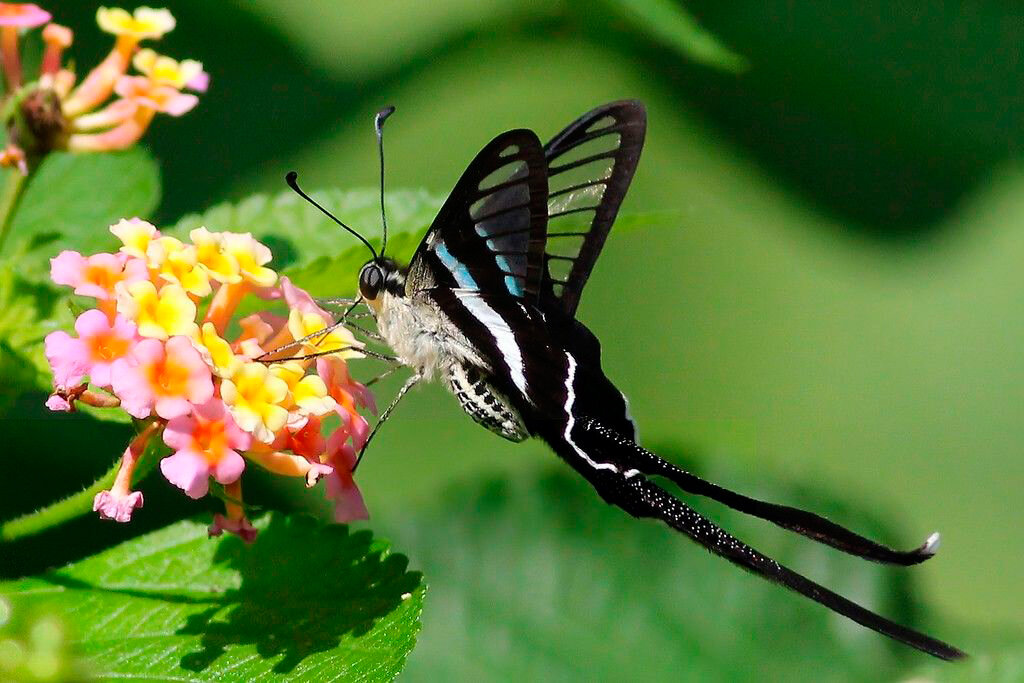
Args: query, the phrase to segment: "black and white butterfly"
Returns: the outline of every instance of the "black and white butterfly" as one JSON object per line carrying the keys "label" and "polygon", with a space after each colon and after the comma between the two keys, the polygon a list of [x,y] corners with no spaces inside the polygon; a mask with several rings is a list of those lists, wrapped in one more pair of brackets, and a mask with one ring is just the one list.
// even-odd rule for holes
{"label": "black and white butterfly", "polygon": [[[634,516],[656,518],[728,561],[799,593],[860,624],[939,658],[954,659],[964,656],[961,650],[888,620],[807,579],[736,539],[653,481],[652,476],[667,479],[689,494],[704,496],[850,554],[886,564],[912,565],[932,558],[938,546],[938,533],[914,551],[900,551],[883,546],[810,512],[754,499],[700,479],[639,446],[627,400],[602,371],[598,339],[574,317],[580,298],[635,171],[645,138],[646,113],[639,101],[621,101],[603,105],[579,118],[543,146],[534,131],[521,129],[505,132],[487,144],[469,165],[405,268],[383,255],[375,253],[361,269],[358,283],[360,298],[372,309],[380,336],[413,374],[381,417],[385,420],[403,394],[419,381],[436,379],[449,388],[472,419],[508,440],[541,439],[594,487],[602,499]],[[377,116],[378,136],[389,108]],[[292,173],[288,181],[302,196]]]}

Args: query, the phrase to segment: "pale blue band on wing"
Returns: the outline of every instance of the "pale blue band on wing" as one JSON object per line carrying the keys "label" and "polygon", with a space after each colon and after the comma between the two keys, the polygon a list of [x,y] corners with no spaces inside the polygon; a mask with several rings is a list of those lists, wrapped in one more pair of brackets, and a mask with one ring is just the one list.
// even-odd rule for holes
{"label": "pale blue band on wing", "polygon": [[443,242],[437,245],[435,250],[444,265],[452,274],[459,286],[466,289],[478,290],[479,288],[476,282],[469,272],[466,266],[458,261],[448,250]]}

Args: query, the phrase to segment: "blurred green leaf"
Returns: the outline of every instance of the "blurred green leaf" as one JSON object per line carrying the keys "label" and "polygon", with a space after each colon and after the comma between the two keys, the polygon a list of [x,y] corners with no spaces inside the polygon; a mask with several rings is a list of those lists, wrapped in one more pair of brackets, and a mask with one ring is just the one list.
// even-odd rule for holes
{"label": "blurred green leaf", "polygon": [[416,640],[424,590],[421,574],[408,571],[406,557],[389,553],[387,545],[367,531],[351,532],[344,526],[318,524],[309,518],[288,518],[274,515],[257,524],[262,531],[250,547],[234,536],[211,541],[204,524],[192,521],[178,523],[62,569],[36,577],[0,585],[14,609],[60,611],[76,635],[74,645],[100,678],[128,677],[152,680],[251,680],[272,676],[277,680],[389,681],[400,671]]}
{"label": "blurred green leaf", "polygon": [[27,253],[17,269],[26,276],[44,276],[48,271],[48,260],[62,249],[72,249],[86,254],[114,250],[118,244],[117,240],[108,230],[108,226],[122,218],[137,216],[146,217],[154,210],[160,199],[160,174],[156,163],[144,148],[135,147],[123,152],[88,154],[53,153],[47,156],[31,179],[16,211],[11,228],[11,243],[20,245]]}
{"label": "blurred green leaf", "polygon": [[918,670],[915,675],[907,678],[905,683],[1015,683],[1024,680],[1024,642],[1019,641],[1016,645],[1003,648],[995,648],[982,652],[971,651],[968,660],[950,665],[935,664]]}
{"label": "blurred green leaf", "polygon": [[0,597],[0,680],[22,683],[69,683],[88,679],[85,668],[71,655],[66,625],[58,614],[36,610],[13,610],[4,599]]}
{"label": "blurred green leaf", "polygon": [[[364,245],[351,246],[336,257],[320,257],[303,268],[288,269],[286,273],[295,284],[311,292],[333,296],[346,296],[354,294],[360,268],[370,258]],[[408,263],[423,236],[427,225],[412,232],[395,232],[389,235],[388,256],[394,258],[400,263]],[[379,248],[379,239],[374,246]]]}
{"label": "blurred green leaf", "polygon": [[[903,659],[917,655],[802,598],[737,569],[656,523],[638,521],[607,505],[581,479],[560,470],[557,474],[461,487],[431,509],[401,518],[391,530],[432,577],[431,607],[421,641],[404,674],[405,680],[660,680],[730,681],[743,680],[877,681],[900,670]],[[778,559],[846,595],[906,624],[915,622],[905,574],[845,556],[801,537],[788,535],[767,547]],[[786,487],[767,487],[730,479],[724,482],[759,496],[812,508],[876,537],[890,536],[862,515]],[[740,533],[765,527],[741,521],[739,514],[715,509],[714,519]]]}
{"label": "blurred green leaf", "polygon": [[703,64],[732,72],[739,72],[748,68],[749,64],[745,58],[724,45],[719,39],[701,26],[693,15],[678,0],[607,0],[610,5],[654,39],[676,50],[686,57]]}
{"label": "blurred green leaf", "polygon": [[[362,250],[361,261],[345,274],[349,277],[370,256],[357,240],[304,200],[289,191],[275,196],[255,195],[236,203],[220,204],[200,214],[191,214],[182,218],[169,232],[184,238],[190,230],[204,225],[213,231],[239,231],[250,232],[274,252],[273,267],[285,271],[305,268],[324,257],[333,258],[343,254],[355,254],[353,244]],[[346,191],[331,189],[311,193],[315,200],[369,240],[382,236],[378,190],[363,189]],[[394,235],[404,232],[422,232],[432,220],[441,201],[422,190],[389,190],[387,197],[389,228]]]}

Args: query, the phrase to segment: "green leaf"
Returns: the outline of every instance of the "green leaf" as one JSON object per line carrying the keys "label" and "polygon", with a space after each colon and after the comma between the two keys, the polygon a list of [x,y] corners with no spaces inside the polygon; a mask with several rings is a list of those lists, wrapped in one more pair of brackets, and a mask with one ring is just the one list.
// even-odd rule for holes
{"label": "green leaf", "polygon": [[67,295],[50,284],[30,281],[15,271],[15,264],[22,260],[20,256],[0,260],[0,375],[4,380],[0,385],[0,414],[4,414],[20,393],[30,387],[45,388],[50,386],[49,369],[43,353],[43,340],[47,334],[61,326],[70,326],[71,318],[67,311]]}
{"label": "green leaf", "polygon": [[656,40],[676,50],[686,57],[703,64],[732,72],[741,72],[749,67],[747,60],[727,47],[715,36],[703,28],[691,13],[676,0],[609,0],[609,4]]}
{"label": "green leaf", "polygon": [[[576,475],[560,470],[557,474],[463,487],[444,498],[443,503],[402,519],[390,530],[433,578],[424,635],[403,676],[404,680],[656,680],[732,681],[737,680],[879,680],[899,670],[903,658],[927,659],[781,588],[741,571],[659,524],[635,519],[608,505]],[[907,570],[891,570],[847,556],[803,538],[739,519],[740,515],[715,507],[711,517],[744,538],[761,539],[770,534],[775,543],[755,542],[783,562],[846,595],[904,623],[915,625]],[[783,486],[771,488],[727,476],[713,478],[756,496],[811,508],[884,541],[888,535],[866,517]]]}
{"label": "green leaf", "polygon": [[[359,268],[369,259],[365,246],[359,245],[347,249],[336,257],[320,257],[305,267],[288,269],[286,273],[296,285],[309,291],[332,296],[345,296],[354,294]],[[423,227],[413,232],[403,232],[389,235],[388,254],[400,263],[408,263],[427,228]]]}
{"label": "green leaf", "polygon": [[[203,213],[184,216],[169,232],[185,239],[190,230],[204,225],[213,231],[233,231],[250,232],[272,250],[275,258],[271,265],[279,270],[292,271],[305,268],[322,258],[333,258],[347,252],[354,254],[361,250],[362,256],[355,269],[345,273],[349,278],[369,256],[357,240],[304,200],[290,191],[273,197],[255,195],[236,203],[227,203],[216,206]],[[336,216],[368,239],[381,237],[379,196],[376,190],[365,189],[346,191],[331,189],[312,193],[313,197]],[[392,236],[405,232],[422,232],[429,225],[441,203],[439,199],[422,190],[391,190],[387,196],[388,222]],[[359,246],[359,250],[352,251],[352,246]]]}
{"label": "green leaf", "polygon": [[87,154],[55,152],[47,156],[30,180],[17,208],[11,229],[11,242],[29,250],[28,257],[19,269],[23,274],[46,275],[49,259],[63,249],[72,249],[86,254],[117,249],[118,242],[107,227],[121,218],[149,215],[159,202],[160,186],[159,170],[154,160],[144,148],[135,147],[122,152]]}
{"label": "green leaf", "polygon": [[319,524],[308,518],[290,518],[274,515],[261,520],[258,539],[249,547],[234,536],[208,540],[205,524],[189,520],[147,535],[57,571],[0,586],[14,610],[59,613],[74,633],[73,645],[98,677],[158,680],[252,680],[272,676],[277,680],[390,681],[401,669],[416,640],[424,590],[421,574],[408,571],[406,557],[388,552],[387,545],[367,531],[352,532],[345,526]]}
{"label": "green leaf", "polygon": [[6,380],[0,390],[0,413],[5,410],[18,392],[29,386],[48,387],[50,383],[42,343],[46,334],[56,329],[68,329],[73,319],[68,307],[72,297],[66,288],[59,288],[48,282],[49,260],[63,249],[72,249],[86,254],[117,249],[117,241],[107,228],[122,217],[147,216],[158,204],[160,192],[159,172],[155,162],[144,149],[136,147],[123,152],[98,154],[75,154],[56,152],[47,156],[31,178],[15,211],[10,236],[0,268],[0,367]]}
{"label": "green leaf", "polygon": [[933,683],[1014,683],[1024,680],[1024,645],[1019,639],[1016,645],[980,652],[969,650],[970,656],[967,660],[953,664],[934,664],[920,669],[916,675],[906,680]]}
{"label": "green leaf", "polygon": [[13,613],[10,606],[0,597],[0,680],[24,683],[69,682],[89,680],[84,667],[72,657],[67,641],[67,627],[58,615],[52,613],[22,610]]}

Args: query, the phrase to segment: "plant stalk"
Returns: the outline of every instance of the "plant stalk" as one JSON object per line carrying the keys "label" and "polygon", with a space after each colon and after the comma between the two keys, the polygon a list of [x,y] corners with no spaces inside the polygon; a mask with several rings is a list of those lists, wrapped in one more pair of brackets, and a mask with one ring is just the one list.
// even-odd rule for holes
{"label": "plant stalk", "polygon": [[28,179],[28,175],[24,175],[17,169],[10,169],[6,182],[0,195],[0,253],[1,253],[12,224],[15,212]]}
{"label": "plant stalk", "polygon": [[[14,541],[41,533],[92,512],[94,499],[97,494],[112,487],[121,468],[122,459],[118,460],[111,468],[85,489],[31,513],[20,516],[0,524],[0,544]],[[159,449],[151,440],[149,446],[139,459],[132,476],[132,484],[138,484],[154,469],[159,459]]]}

